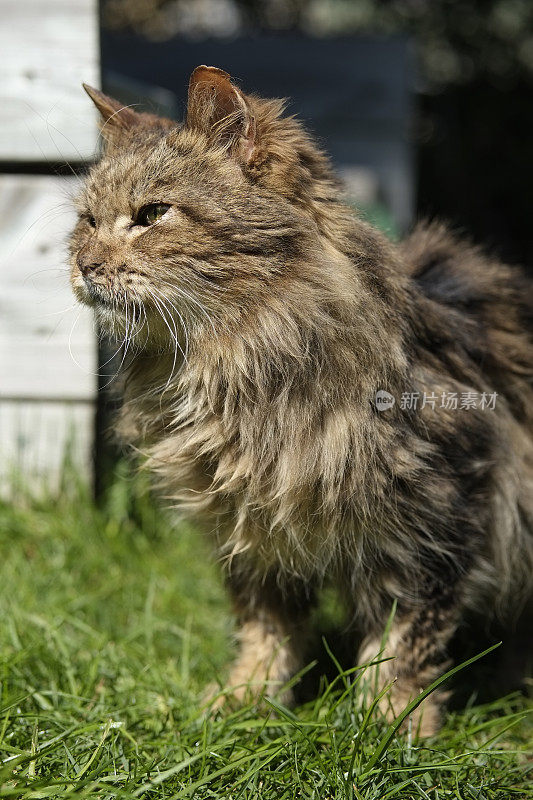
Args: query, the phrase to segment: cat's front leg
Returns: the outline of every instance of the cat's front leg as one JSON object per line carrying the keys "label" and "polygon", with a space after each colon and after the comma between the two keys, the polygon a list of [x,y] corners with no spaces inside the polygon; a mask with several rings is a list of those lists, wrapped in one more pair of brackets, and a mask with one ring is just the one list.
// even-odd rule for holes
{"label": "cat's front leg", "polygon": [[[398,608],[383,646],[384,630],[367,636],[359,650],[358,663],[363,664],[372,660],[383,650],[381,656],[390,659],[366,670],[364,680],[371,691],[381,691],[387,684],[392,683],[390,690],[380,699],[379,706],[391,723],[404,708],[435,680],[446,671],[449,665],[447,646],[457,626],[458,609],[450,599],[449,592],[443,592],[442,596],[407,607]],[[438,689],[428,696],[410,716],[413,731],[424,737],[435,734],[440,727],[443,707],[449,693]],[[409,720],[404,723],[404,730]]]}
{"label": "cat's front leg", "polygon": [[227,579],[238,621],[237,639],[239,650],[228,676],[227,689],[215,704],[221,706],[228,699],[234,698],[239,702],[256,702],[266,695],[270,695],[289,705],[293,700],[292,690],[283,688],[287,681],[301,669],[305,662],[305,649],[308,632],[308,621],[313,602],[313,592],[310,586],[301,580],[279,583],[275,575],[269,575],[266,580],[240,574]]}

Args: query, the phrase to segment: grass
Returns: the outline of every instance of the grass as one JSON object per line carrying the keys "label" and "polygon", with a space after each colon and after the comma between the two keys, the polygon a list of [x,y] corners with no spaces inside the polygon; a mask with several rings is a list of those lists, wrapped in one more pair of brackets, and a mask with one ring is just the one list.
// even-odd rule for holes
{"label": "grass", "polygon": [[206,685],[222,674],[230,653],[232,623],[218,570],[211,564],[207,543],[188,526],[172,527],[167,516],[154,507],[142,479],[131,480],[122,468],[101,507],[96,507],[83,487],[65,483],[59,500],[0,505],[1,578],[0,583],[0,797],[11,798],[265,798],[298,798],[376,800],[416,798],[476,800],[531,797],[531,732],[527,699],[517,694],[480,706],[472,702],[464,710],[450,714],[439,737],[420,743],[415,734],[398,736],[358,695],[358,673],[340,671],[305,703],[290,711],[272,701],[265,711],[247,707],[222,716],[207,715],[200,699]]}

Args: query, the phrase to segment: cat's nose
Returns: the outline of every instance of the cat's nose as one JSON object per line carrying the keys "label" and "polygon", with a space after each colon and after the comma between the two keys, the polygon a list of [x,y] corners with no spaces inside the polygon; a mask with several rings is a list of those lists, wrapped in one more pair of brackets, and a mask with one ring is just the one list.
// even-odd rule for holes
{"label": "cat's nose", "polygon": [[102,271],[103,263],[89,258],[83,258],[82,256],[78,256],[77,263],[81,273],[85,277],[98,274]]}

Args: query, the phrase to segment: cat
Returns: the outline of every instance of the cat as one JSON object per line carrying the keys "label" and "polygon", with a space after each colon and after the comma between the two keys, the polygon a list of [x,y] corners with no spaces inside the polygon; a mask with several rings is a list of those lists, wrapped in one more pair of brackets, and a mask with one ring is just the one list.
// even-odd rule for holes
{"label": "cat", "polygon": [[[214,549],[223,566],[238,621],[239,650],[227,683],[237,701],[276,692],[304,665],[310,612],[325,580],[338,586],[353,628],[363,638],[353,665],[370,661],[379,652],[387,619],[391,626],[379,670],[379,686],[392,685],[379,703],[387,716],[395,714],[447,669],[449,641],[468,608],[505,607],[528,589],[533,535],[533,367],[531,287],[519,270],[498,262],[437,223],[421,224],[401,243],[393,243],[344,203],[341,188],[326,158],[296,118],[284,116],[284,103],[242,93],[224,70],[200,65],[190,78],[186,118],[183,124],[137,111],[85,86],[100,115],[104,153],[90,171],[77,205],[79,217],[70,242],[71,282],[78,300],[93,307],[100,328],[123,344],[123,398],[116,429],[122,439],[140,449],[168,497],[212,533]],[[412,714],[422,736],[438,731],[446,694],[437,690]],[[291,701],[291,689],[283,690],[282,701]]]}

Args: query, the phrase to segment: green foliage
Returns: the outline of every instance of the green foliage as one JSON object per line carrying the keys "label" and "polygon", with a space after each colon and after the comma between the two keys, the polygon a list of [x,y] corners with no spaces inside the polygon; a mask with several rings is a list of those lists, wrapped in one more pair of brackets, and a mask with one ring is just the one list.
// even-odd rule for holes
{"label": "green foliage", "polygon": [[529,0],[377,0],[225,0],[217,15],[207,15],[204,8],[216,8],[217,0],[196,6],[185,0],[103,0],[103,22],[113,28],[131,28],[161,39],[177,34],[204,36],[223,34],[248,33],[252,30],[299,30],[318,37],[355,34],[404,35],[414,38],[424,81],[433,89],[452,84],[465,84],[481,77],[487,78],[499,86],[512,83],[517,77],[533,75],[533,3]]}
{"label": "green foliage", "polygon": [[300,4],[300,23],[317,35],[344,35],[350,33],[402,34],[412,36],[415,42],[424,79],[433,88],[454,84],[464,84],[484,76],[499,85],[514,81],[518,75],[533,73],[533,4],[528,0],[486,0],[482,3],[477,0],[388,0],[384,3],[373,0],[311,0]]}
{"label": "green foliage", "polygon": [[61,500],[0,506],[0,541],[3,555],[0,586],[0,798],[101,798],[321,798],[360,800],[413,799],[505,800],[528,797],[527,751],[531,746],[531,727],[526,718],[527,701],[517,695],[450,715],[440,736],[420,743],[414,735],[399,735],[372,710],[371,699],[361,704],[360,671],[341,672],[306,704],[289,711],[272,699],[265,711],[247,707],[219,717],[207,714],[201,700],[205,685],[217,678],[230,654],[231,621],[218,570],[210,561],[207,544],[191,527],[172,525],[169,517],[154,507],[144,478],[132,480],[122,466],[101,507],[96,507],[85,490],[66,481]]}

